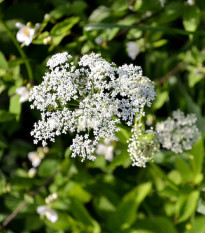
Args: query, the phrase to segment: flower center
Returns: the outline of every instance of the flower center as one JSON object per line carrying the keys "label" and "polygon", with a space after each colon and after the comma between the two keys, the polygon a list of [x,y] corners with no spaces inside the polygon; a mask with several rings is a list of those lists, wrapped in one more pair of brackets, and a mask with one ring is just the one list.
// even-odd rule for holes
{"label": "flower center", "polygon": [[29,36],[29,30],[25,28],[24,30],[23,28],[23,33],[25,36]]}

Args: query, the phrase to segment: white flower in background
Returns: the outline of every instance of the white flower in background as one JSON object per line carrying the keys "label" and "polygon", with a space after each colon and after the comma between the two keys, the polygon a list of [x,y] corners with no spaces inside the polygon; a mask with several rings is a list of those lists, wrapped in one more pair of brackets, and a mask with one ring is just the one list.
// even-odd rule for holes
{"label": "white flower in background", "polygon": [[46,204],[48,204],[52,202],[58,198],[58,194],[57,193],[53,193],[51,194],[47,197],[45,199]]}
{"label": "white flower in background", "polygon": [[[54,142],[56,136],[70,132],[76,133],[70,148],[72,152],[71,157],[79,156],[83,162],[85,159],[94,160],[96,148],[101,139],[107,139],[114,138],[115,133],[119,131],[118,124],[123,123],[131,126],[135,118],[138,119],[145,115],[144,106],[151,106],[151,102],[155,99],[154,83],[148,78],[143,76],[141,67],[132,65],[125,65],[118,67],[114,64],[108,62],[102,58],[100,54],[96,54],[84,55],[76,65],[71,61],[67,62],[71,57],[68,53],[64,52],[55,55],[50,58],[47,63],[49,70],[43,78],[43,82],[38,86],[36,86],[31,90],[30,99],[33,103],[30,108],[36,108],[41,111],[41,120],[34,124],[34,128],[31,134],[35,138],[34,143],[38,143],[38,141],[42,141],[43,146],[47,145],[48,140]],[[110,147],[106,150],[107,158],[111,160],[111,155],[114,150]],[[88,134],[91,130],[92,134]]]}
{"label": "white flower in background", "polygon": [[33,167],[38,167],[39,166],[41,162],[41,158],[39,156],[37,152],[29,152],[28,155],[28,157],[31,162]]}
{"label": "white flower in background", "polygon": [[51,36],[49,36],[43,39],[43,44],[45,44],[45,45],[50,43],[52,40]]}
{"label": "white flower in background", "polygon": [[161,7],[164,7],[165,3],[165,0],[159,0]]}
{"label": "white flower in background", "polygon": [[104,155],[106,160],[110,161],[110,163],[113,159],[113,157],[114,147],[111,145],[107,145],[104,143],[105,144],[101,143],[98,143],[96,151],[96,154],[100,155]]}
{"label": "white flower in background", "polygon": [[193,0],[187,0],[187,4],[191,6],[195,4],[195,1]]}
{"label": "white flower in background", "polygon": [[126,43],[128,56],[133,60],[135,60],[137,56],[140,52],[140,49],[138,44],[137,43],[133,41],[130,41]]}
{"label": "white flower in background", "polygon": [[17,29],[18,27],[19,29],[19,30],[16,35],[17,41],[22,43],[23,41],[27,47],[32,41],[33,37],[35,33],[35,30],[25,25],[18,22],[16,24]]}
{"label": "white flower in background", "polygon": [[28,89],[24,86],[20,87],[17,88],[15,93],[19,95],[20,95],[20,100],[19,98],[20,103],[26,102],[29,98],[29,93]]}
{"label": "white flower in background", "polygon": [[33,178],[36,174],[37,171],[36,168],[33,167],[29,169],[28,173],[28,177]]}
{"label": "white flower in background", "polygon": [[195,114],[189,114],[185,117],[184,113],[179,110],[172,112],[172,118],[170,117],[165,121],[156,124],[156,130],[159,141],[162,145],[162,147],[163,147],[176,153],[181,153],[185,150],[190,150],[198,138],[199,136],[199,131],[197,127],[196,128],[196,123],[197,119]]}
{"label": "white flower in background", "polygon": [[99,45],[103,43],[103,39],[100,37],[96,37],[95,39],[95,43]]}
{"label": "white flower in background", "polygon": [[55,222],[58,220],[58,214],[52,209],[46,206],[38,206],[37,209],[37,213],[40,215],[46,216],[46,218],[50,221],[54,223]]}

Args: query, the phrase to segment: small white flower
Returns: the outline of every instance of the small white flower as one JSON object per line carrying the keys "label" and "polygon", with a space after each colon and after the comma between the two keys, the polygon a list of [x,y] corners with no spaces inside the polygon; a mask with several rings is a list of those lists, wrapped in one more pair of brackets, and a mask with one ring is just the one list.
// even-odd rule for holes
{"label": "small white flower", "polygon": [[187,0],[187,4],[191,6],[195,4],[195,1],[193,0]]}
{"label": "small white flower", "polygon": [[100,37],[96,37],[95,39],[95,43],[99,45],[103,43],[103,39]]}
{"label": "small white flower", "polygon": [[21,103],[26,102],[29,98],[29,93],[28,89],[24,86],[17,88],[15,93],[19,95],[20,95],[19,103],[20,102]]}
{"label": "small white flower", "polygon": [[164,7],[165,3],[165,0],[159,0],[161,7]]}
{"label": "small white flower", "polygon": [[46,205],[47,204],[48,204],[52,202],[58,198],[58,194],[56,193],[52,193],[52,194],[45,198]]}
{"label": "small white flower", "polygon": [[112,145],[108,145],[101,143],[100,143],[97,145],[96,154],[100,155],[104,155],[106,160],[111,161],[113,160],[113,155],[114,147]]}
{"label": "small white flower", "polygon": [[58,215],[55,210],[48,208],[50,207],[44,206],[38,206],[37,208],[37,212],[39,215],[43,215],[47,217],[46,218],[50,221],[54,223],[55,222],[58,220]]}
{"label": "small white flower", "polygon": [[18,22],[16,24],[17,29],[18,27],[19,29],[19,30],[16,35],[16,37],[18,42],[24,42],[27,47],[32,41],[33,37],[35,33],[35,30],[25,25]]}
{"label": "small white flower", "polygon": [[29,169],[28,173],[28,177],[33,178],[36,174],[36,168],[33,167]]}
{"label": "small white flower", "polygon": [[49,44],[52,40],[51,36],[49,36],[43,39],[43,44],[45,45]]}
{"label": "small white flower", "polygon": [[140,50],[139,46],[136,42],[132,41],[128,41],[126,45],[127,45],[127,52],[129,57],[133,60],[135,60],[137,56],[140,52]]}
{"label": "small white flower", "polygon": [[38,167],[39,166],[41,162],[41,158],[39,156],[37,152],[29,152],[28,155],[28,157],[31,162],[33,167]]}

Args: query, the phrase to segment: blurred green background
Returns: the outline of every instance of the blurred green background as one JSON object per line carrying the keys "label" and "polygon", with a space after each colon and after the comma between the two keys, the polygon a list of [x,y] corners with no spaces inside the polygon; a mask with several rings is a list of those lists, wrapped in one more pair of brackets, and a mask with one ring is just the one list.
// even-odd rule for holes
{"label": "blurred green background", "polygon": [[[204,78],[205,70],[205,1],[165,0],[95,0],[91,1],[77,0],[46,0],[42,1],[32,0],[0,0],[0,169],[0,232],[13,233],[57,233],[95,233],[205,233],[205,195],[204,166],[205,98],[204,94],[205,82]],[[176,154],[162,150],[154,155],[154,163],[148,164],[146,168],[131,167],[126,140],[130,137],[130,128],[124,127],[118,135],[119,141],[113,145],[115,149],[112,162],[107,161],[104,156],[98,156],[94,162],[81,163],[79,159],[71,159],[69,149],[72,139],[72,134],[57,137],[55,143],[50,143],[48,152],[42,160],[35,175],[28,172],[32,165],[28,157],[29,152],[43,153],[41,148],[34,146],[32,137],[30,135],[34,122],[41,118],[39,112],[30,108],[28,101],[23,103],[19,101],[20,96],[15,93],[17,88],[23,86],[29,88],[40,83],[46,70],[46,62],[52,54],[67,51],[78,60],[83,54],[92,52],[101,53],[105,59],[120,65],[127,63],[142,66],[145,75],[156,83],[157,97],[151,108],[146,108],[147,116],[145,124],[153,126],[157,122],[170,116],[173,110],[179,109],[186,113],[195,113],[198,119],[197,123],[202,135],[191,150],[182,154]],[[29,46],[22,46],[16,39],[17,29],[15,25],[19,21],[32,27],[40,23],[32,42]],[[58,198],[49,204],[49,208],[55,210],[59,219],[54,223],[37,213],[37,207],[45,205],[45,198],[54,192],[58,193]],[[15,211],[20,206],[20,211]],[[129,42],[132,42],[132,49]]]}

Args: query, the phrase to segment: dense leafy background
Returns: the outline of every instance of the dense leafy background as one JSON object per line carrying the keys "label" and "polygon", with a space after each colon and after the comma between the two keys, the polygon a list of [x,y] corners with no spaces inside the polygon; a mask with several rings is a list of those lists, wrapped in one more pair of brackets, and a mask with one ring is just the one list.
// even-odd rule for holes
{"label": "dense leafy background", "polygon": [[[23,202],[27,204],[8,225],[2,231],[9,233],[27,233],[32,232],[61,233],[66,232],[143,233],[205,233],[205,204],[204,157],[205,103],[204,88],[205,36],[205,4],[204,0],[196,0],[195,4],[191,6],[184,0],[166,0],[163,8],[159,0],[97,0],[93,1],[75,0],[46,0],[42,1],[30,0],[1,0],[0,7],[0,119],[0,223],[2,224],[15,209]],[[15,94],[16,88],[22,86],[32,86],[41,82],[42,76],[46,70],[46,61],[51,55],[62,51],[67,51],[77,59],[83,54],[93,51],[101,53],[104,58],[117,64],[131,63],[142,66],[145,75],[156,82],[157,97],[151,108],[147,109],[147,116],[153,125],[160,120],[169,117],[173,110],[180,109],[186,113],[195,113],[198,119],[197,123],[202,135],[191,151],[178,155],[165,151],[161,151],[155,155],[155,162],[148,164],[146,168],[131,167],[129,157],[126,151],[126,141],[129,136],[129,131],[124,127],[119,135],[119,141],[115,146],[115,158],[110,164],[103,156],[99,156],[95,162],[87,162],[82,163],[77,159],[71,159],[68,147],[72,139],[72,135],[57,138],[55,143],[49,145],[49,152],[44,159],[38,169],[37,175],[33,178],[28,177],[28,171],[31,167],[27,154],[38,149],[33,144],[30,134],[34,122],[39,119],[39,112],[30,109],[28,102],[19,103],[19,96]],[[41,22],[41,28],[30,46],[19,49],[15,46],[16,22],[37,24]],[[37,206],[45,204],[45,197],[56,191],[60,197],[50,205],[59,214],[59,220],[55,223],[51,223],[44,217],[40,217],[36,211]],[[140,52],[134,62],[128,57],[126,43],[133,40],[140,46]],[[34,194],[33,192],[55,173],[54,178]],[[42,41],[50,35],[53,41],[46,45]],[[100,44],[95,43],[98,36],[102,39]]]}

